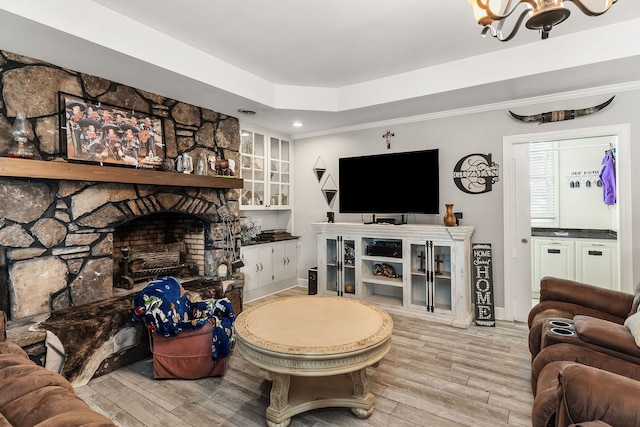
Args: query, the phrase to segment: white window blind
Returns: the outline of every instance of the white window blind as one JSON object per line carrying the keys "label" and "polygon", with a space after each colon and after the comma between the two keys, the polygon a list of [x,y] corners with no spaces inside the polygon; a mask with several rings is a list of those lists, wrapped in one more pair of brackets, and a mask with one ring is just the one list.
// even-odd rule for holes
{"label": "white window blind", "polygon": [[557,141],[530,143],[530,186],[531,208],[531,217],[532,225],[552,225],[557,223],[558,219],[558,184],[557,180],[558,158]]}

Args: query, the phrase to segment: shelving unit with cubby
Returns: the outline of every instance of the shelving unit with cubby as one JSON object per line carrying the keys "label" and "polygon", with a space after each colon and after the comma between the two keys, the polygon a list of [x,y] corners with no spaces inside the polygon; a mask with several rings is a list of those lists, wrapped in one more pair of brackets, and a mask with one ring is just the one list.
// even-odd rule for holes
{"label": "shelving unit with cubby", "polygon": [[[397,239],[382,239],[365,237],[361,239],[364,255],[360,256],[361,264],[362,299],[371,302],[396,306],[403,306],[404,292],[402,249],[402,241]],[[376,252],[374,248],[383,248],[386,252]]]}

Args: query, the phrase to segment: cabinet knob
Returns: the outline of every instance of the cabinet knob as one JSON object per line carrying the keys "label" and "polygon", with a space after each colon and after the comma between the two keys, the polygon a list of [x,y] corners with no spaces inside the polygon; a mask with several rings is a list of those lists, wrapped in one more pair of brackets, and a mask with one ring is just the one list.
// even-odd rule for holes
{"label": "cabinet knob", "polygon": [[264,264],[260,263],[260,271],[264,270],[263,269],[263,265]]}
{"label": "cabinet knob", "polygon": [[530,241],[526,238],[522,238],[521,240],[522,241],[520,242],[525,244],[529,242]]}

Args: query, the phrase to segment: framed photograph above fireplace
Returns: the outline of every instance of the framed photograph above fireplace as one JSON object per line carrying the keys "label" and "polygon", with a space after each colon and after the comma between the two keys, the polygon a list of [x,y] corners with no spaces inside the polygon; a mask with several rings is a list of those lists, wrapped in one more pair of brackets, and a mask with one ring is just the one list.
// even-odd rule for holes
{"label": "framed photograph above fireplace", "polygon": [[147,113],[139,112],[86,99],[60,92],[59,97],[60,119],[60,151],[67,160],[72,161],[144,168],[159,168],[166,157],[163,122],[161,118]]}

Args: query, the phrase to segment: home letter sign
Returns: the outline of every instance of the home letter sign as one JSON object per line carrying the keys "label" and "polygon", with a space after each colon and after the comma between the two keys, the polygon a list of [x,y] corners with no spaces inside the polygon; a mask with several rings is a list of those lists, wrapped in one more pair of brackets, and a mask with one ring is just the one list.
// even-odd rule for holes
{"label": "home letter sign", "polygon": [[479,243],[472,246],[472,259],[473,295],[475,303],[475,317],[476,325],[481,326],[495,326],[495,320],[492,273],[492,257],[491,244],[486,243],[482,244]]}

